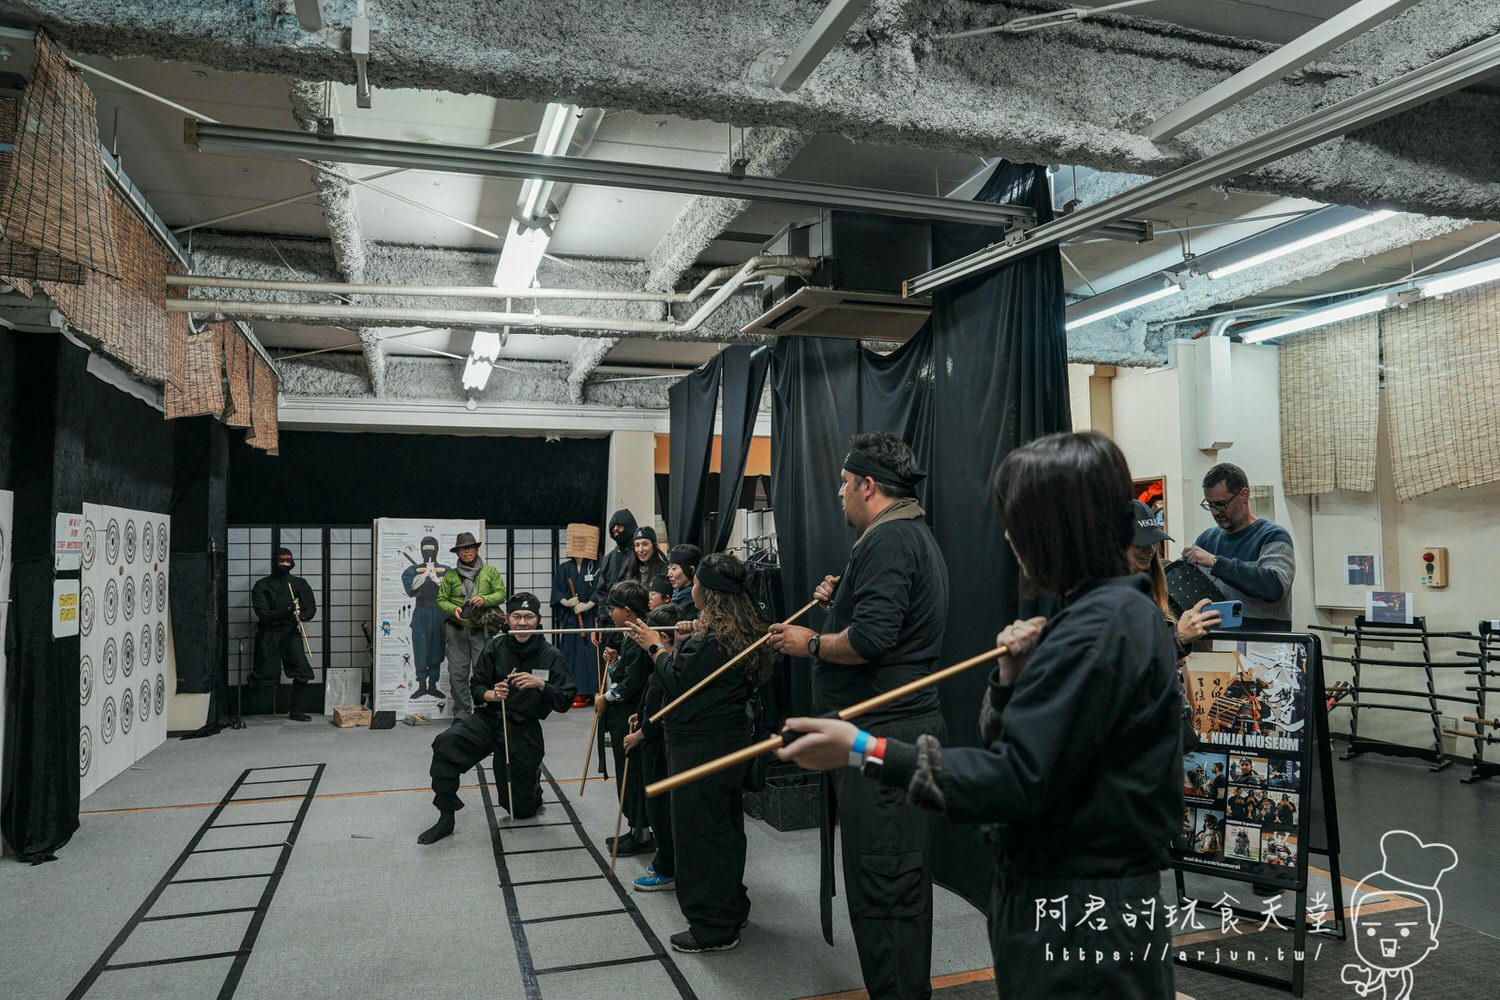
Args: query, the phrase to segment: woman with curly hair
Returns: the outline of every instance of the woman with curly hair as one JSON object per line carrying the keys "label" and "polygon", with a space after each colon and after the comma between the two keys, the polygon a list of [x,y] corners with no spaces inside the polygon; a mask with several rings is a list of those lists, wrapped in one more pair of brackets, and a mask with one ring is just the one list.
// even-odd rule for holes
{"label": "woman with curly hair", "polygon": [[[722,771],[672,794],[671,821],[675,849],[677,901],[690,926],[669,939],[675,951],[694,953],[736,948],[751,905],[743,881],[746,849],[741,798],[746,765]],[[648,651],[665,702],[671,702],[764,635],[767,629],[748,590],[748,574],[740,559],[718,552],[703,558],[693,582],[693,600],[700,613],[692,634],[674,653],[668,648],[666,636],[640,623],[632,624],[634,640]],[[774,665],[770,651],[761,648],[674,708],[662,721],[670,770],[674,774],[746,746],[751,740],[750,702],[755,689],[769,677]]]}

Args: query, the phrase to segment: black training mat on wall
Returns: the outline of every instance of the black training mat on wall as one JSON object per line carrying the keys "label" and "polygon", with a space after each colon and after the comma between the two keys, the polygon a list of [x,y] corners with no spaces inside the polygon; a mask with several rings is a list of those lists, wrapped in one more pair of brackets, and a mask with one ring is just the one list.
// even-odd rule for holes
{"label": "black training mat on wall", "polygon": [[[779,340],[773,357],[773,491],[786,607],[801,607],[823,575],[842,573],[853,537],[837,500],[838,472],[852,433],[887,430],[910,441],[927,476],[920,496],[947,564],[952,598],[941,664],[947,665],[991,646],[1001,626],[1034,610],[1019,594],[1018,573],[989,494],[989,476],[1009,450],[1044,434],[1070,429],[1061,258],[1051,249],[938,292],[930,322],[909,342],[884,359],[847,341],[789,337]],[[978,907],[987,907],[992,850],[975,828],[941,824],[933,852],[934,878]],[[976,199],[1034,207],[1040,223],[1051,219],[1049,191],[1044,167],[1002,163]],[[951,743],[974,745],[986,673],[977,669],[944,684],[941,695]],[[993,228],[947,224],[934,226],[934,265],[957,259],[1000,238]],[[809,711],[808,665],[803,660],[794,665],[791,711]],[[816,614],[806,624],[822,625]]]}
{"label": "black training mat on wall", "polygon": [[609,438],[568,438],[550,443],[541,437],[281,431],[278,458],[234,441],[230,450],[229,523],[343,524],[372,522],[377,517],[482,517],[491,523],[521,526],[551,526],[572,521],[598,525],[606,515]]}

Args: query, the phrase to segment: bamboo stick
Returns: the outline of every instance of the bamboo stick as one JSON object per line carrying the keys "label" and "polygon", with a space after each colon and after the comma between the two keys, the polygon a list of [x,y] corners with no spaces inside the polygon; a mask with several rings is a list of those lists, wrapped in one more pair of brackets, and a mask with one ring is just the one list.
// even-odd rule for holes
{"label": "bamboo stick", "polygon": [[610,867],[611,875],[615,874],[621,823],[624,799],[626,794],[630,762],[630,757],[626,755],[625,762],[621,775],[619,800],[614,831],[614,839],[611,846],[611,863]]}
{"label": "bamboo stick", "polygon": [[511,820],[515,817],[514,809],[508,731],[508,713],[503,702],[501,710],[504,744],[504,751],[507,775],[506,782],[508,807]]}
{"label": "bamboo stick", "polygon": [[[836,717],[846,721],[936,684],[983,663],[997,659],[1008,654],[1008,647],[1002,645],[838,711]],[[709,762],[693,767],[647,786],[646,797],[654,797],[736,765],[753,759],[763,753],[774,750],[787,744],[781,733]]]}
{"label": "bamboo stick", "polygon": [[[768,640],[774,634],[768,631],[765,635],[731,658],[706,677],[655,713],[649,720],[653,723],[658,722],[675,707],[721,675]],[[785,625],[794,623],[820,602],[814,599],[780,624]]]}

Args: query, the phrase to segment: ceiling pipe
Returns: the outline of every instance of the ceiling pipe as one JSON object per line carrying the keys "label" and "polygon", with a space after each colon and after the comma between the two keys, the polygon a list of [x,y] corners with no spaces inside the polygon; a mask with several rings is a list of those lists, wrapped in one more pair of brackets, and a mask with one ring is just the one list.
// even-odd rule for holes
{"label": "ceiling pipe", "polygon": [[166,299],[167,311],[217,315],[236,318],[288,319],[319,322],[329,320],[369,324],[490,328],[507,325],[531,329],[550,329],[631,333],[670,338],[692,334],[740,288],[752,281],[771,276],[809,276],[817,263],[809,258],[780,255],[757,255],[743,265],[710,295],[686,321],[656,321],[532,313],[498,312],[315,303],[268,303],[213,299]]}

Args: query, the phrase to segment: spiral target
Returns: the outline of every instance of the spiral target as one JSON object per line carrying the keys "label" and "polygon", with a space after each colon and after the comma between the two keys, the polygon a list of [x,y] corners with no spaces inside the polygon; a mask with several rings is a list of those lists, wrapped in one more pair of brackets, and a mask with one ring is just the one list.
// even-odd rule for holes
{"label": "spiral target", "polygon": [[133,619],[136,607],[137,586],[134,577],[126,577],[124,585],[124,597],[123,602],[124,618],[127,622]]}
{"label": "spiral target", "polygon": [[149,624],[142,626],[138,648],[139,662],[144,666],[150,663],[152,659],[152,633],[151,628]]}
{"label": "spiral target", "polygon": [[118,666],[118,649],[115,638],[111,637],[106,640],[102,653],[101,664],[102,677],[106,686],[114,683]]}
{"label": "spiral target", "polygon": [[124,538],[125,555],[127,563],[133,563],[136,558],[138,546],[138,537],[137,526],[133,519],[127,519]]}
{"label": "spiral target", "polygon": [[86,775],[90,769],[92,761],[93,739],[91,730],[87,725],[80,727],[79,760],[80,776]]}
{"label": "spiral target", "polygon": [[167,579],[165,573],[160,572],[157,574],[156,591],[156,606],[159,613],[165,612],[168,598],[167,583]]}
{"label": "spiral target", "polygon": [[106,526],[105,553],[107,562],[112,565],[118,562],[120,552],[121,534],[117,519],[111,519]]}
{"label": "spiral target", "polygon": [[94,664],[91,656],[85,655],[80,660],[80,705],[86,705],[91,698],[93,687]]}
{"label": "spiral target", "polygon": [[117,710],[114,696],[107,696],[101,709],[100,732],[102,739],[105,744],[112,742],[115,732]]}
{"label": "spiral target", "polygon": [[87,636],[92,633],[94,623],[96,599],[92,588],[84,587],[80,599],[80,620],[82,635]]}
{"label": "spiral target", "polygon": [[131,688],[126,686],[121,696],[120,723],[122,734],[128,734],[131,730],[134,719],[134,696]]}
{"label": "spiral target", "polygon": [[168,531],[166,521],[158,522],[156,548],[159,557],[162,561],[166,561],[168,557]]}
{"label": "spiral target", "polygon": [[136,660],[136,648],[133,633],[125,632],[122,641],[122,667],[124,676],[128,678],[132,675]]}
{"label": "spiral target", "polygon": [[90,520],[84,523],[83,534],[82,567],[91,569],[97,554],[97,539],[95,526]]}
{"label": "spiral target", "polygon": [[160,717],[164,708],[164,674],[158,673],[155,679],[154,689],[155,695],[155,702],[154,706],[156,715]]}
{"label": "spiral target", "polygon": [[104,616],[105,624],[111,626],[115,623],[118,614],[119,598],[118,588],[116,580],[112,578],[106,581],[104,596]]}
{"label": "spiral target", "polygon": [[155,639],[155,658],[157,663],[160,664],[164,661],[166,650],[166,637],[164,623],[158,622],[156,626]]}
{"label": "spiral target", "polygon": [[[155,602],[153,577],[149,571],[142,575],[140,591],[140,604],[143,613],[149,613]],[[147,532],[145,537],[151,537],[151,533]]]}
{"label": "spiral target", "polygon": [[142,556],[144,562],[149,563],[154,561],[154,553],[155,547],[154,542],[155,534],[148,523],[142,531]]}
{"label": "spiral target", "polygon": [[139,716],[139,720],[143,723],[147,721],[150,715],[151,703],[151,688],[149,680],[143,680],[141,683],[137,708]]}

